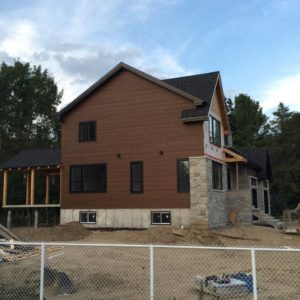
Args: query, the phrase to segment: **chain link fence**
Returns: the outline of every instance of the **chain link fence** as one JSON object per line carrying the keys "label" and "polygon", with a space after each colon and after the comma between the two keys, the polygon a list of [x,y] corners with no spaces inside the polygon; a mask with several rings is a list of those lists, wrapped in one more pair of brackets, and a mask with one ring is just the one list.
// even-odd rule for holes
{"label": "chain link fence", "polygon": [[102,299],[168,299],[172,300],[187,299],[204,300],[215,299],[300,299],[300,249],[290,249],[223,247],[148,245],[86,244],[64,243],[6,243],[0,243],[0,299],[31,299]]}

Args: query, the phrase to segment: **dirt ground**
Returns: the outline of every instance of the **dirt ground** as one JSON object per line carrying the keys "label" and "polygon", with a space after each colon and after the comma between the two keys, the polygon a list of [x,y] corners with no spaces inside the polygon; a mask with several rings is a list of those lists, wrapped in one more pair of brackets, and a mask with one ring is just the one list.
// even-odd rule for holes
{"label": "dirt ground", "polygon": [[[173,227],[167,226],[161,226],[155,227],[145,230],[94,230],[88,229],[75,222],[64,225],[60,225],[51,227],[42,227],[37,229],[25,227],[17,227],[12,230],[21,240],[28,241],[79,241],[85,243],[119,243],[142,244],[186,244],[232,246],[276,247],[300,247],[300,235],[288,235],[279,230],[274,229],[270,227],[252,225],[238,226],[231,226],[215,229],[208,231],[196,232],[192,232],[188,230],[179,230]],[[179,233],[179,235],[173,233]]]}
{"label": "dirt ground", "polygon": [[[25,240],[43,241],[78,241],[80,246],[63,246],[58,251],[45,253],[45,299],[84,299],[88,300],[97,299],[149,299],[150,279],[150,255],[149,248],[142,245],[138,247],[93,247],[82,245],[82,243],[143,244],[203,244],[207,245],[273,247],[300,247],[300,236],[286,235],[279,231],[268,227],[254,226],[225,227],[211,231],[195,232],[168,227],[157,227],[144,230],[89,230],[77,223],[71,223],[66,225],[40,229],[14,228],[14,233]],[[205,276],[227,274],[235,272],[251,272],[251,254],[249,250],[216,250],[177,248],[164,248],[154,247],[154,283],[155,299],[170,300],[209,300],[216,299],[209,295],[201,295],[195,283],[195,276],[200,275]],[[257,282],[259,290],[259,299],[277,300],[288,299],[300,299],[300,252],[256,251]],[[0,299],[38,299],[40,268],[40,256],[36,255],[13,263],[0,263]],[[230,299],[253,299],[252,292],[242,297],[238,296]]]}

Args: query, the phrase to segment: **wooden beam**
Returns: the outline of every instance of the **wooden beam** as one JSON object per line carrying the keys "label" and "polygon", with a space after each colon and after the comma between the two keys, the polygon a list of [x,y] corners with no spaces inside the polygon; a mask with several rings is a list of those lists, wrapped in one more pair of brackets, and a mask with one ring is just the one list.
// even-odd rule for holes
{"label": "wooden beam", "polygon": [[29,203],[30,195],[30,174],[28,171],[26,174],[26,205],[30,204]]}
{"label": "wooden beam", "polygon": [[232,158],[225,157],[224,160],[226,163],[241,162],[245,162],[244,159],[240,159]]}
{"label": "wooden beam", "polygon": [[2,205],[4,208],[7,204],[7,183],[8,171],[6,170],[4,170],[3,177],[3,196],[2,203],[3,201]]}
{"label": "wooden beam", "polygon": [[239,190],[239,166],[237,161],[236,164],[236,190]]}
{"label": "wooden beam", "polygon": [[239,161],[240,162],[245,162],[246,164],[247,160],[247,159],[237,153],[236,153],[233,151],[227,148],[223,148],[223,152],[226,154],[230,155],[232,157],[228,158],[230,157],[225,157],[225,162],[235,162]]}
{"label": "wooden beam", "polygon": [[34,205],[34,198],[35,182],[35,169],[31,169],[31,178],[30,193],[30,204],[33,205]]}
{"label": "wooden beam", "polygon": [[46,191],[45,204],[48,205],[49,203],[49,177],[50,177],[48,173],[46,176]]}

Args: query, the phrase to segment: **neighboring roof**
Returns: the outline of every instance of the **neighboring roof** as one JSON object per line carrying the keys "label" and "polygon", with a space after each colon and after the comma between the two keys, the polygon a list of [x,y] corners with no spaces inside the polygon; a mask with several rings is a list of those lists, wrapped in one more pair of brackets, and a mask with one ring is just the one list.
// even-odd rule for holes
{"label": "neighboring roof", "polygon": [[59,165],[61,161],[60,149],[40,149],[38,150],[31,150],[23,151],[14,156],[9,160],[1,164],[0,163],[0,168],[5,169],[12,168],[16,168],[39,167],[45,167],[49,166],[51,167],[55,167]]}
{"label": "neighboring roof", "polygon": [[[129,71],[146,79],[152,82],[184,97],[194,102],[195,105],[202,105],[206,101],[199,96],[203,95],[207,100],[208,98],[209,91],[206,91],[200,94],[200,88],[196,88],[196,79],[189,79],[190,84],[190,88],[187,88],[186,79],[182,84],[182,88],[177,87],[179,78],[170,79],[170,83],[165,80],[160,80],[150,75],[128,65],[122,62],[121,62],[101,78],[69,104],[60,111],[60,117],[61,119],[70,111],[85,99],[85,98],[96,90],[108,80],[120,71],[125,70]],[[195,75],[204,80],[205,74],[201,75]],[[206,89],[204,84],[201,84],[202,88]],[[182,77],[182,79],[190,77],[195,77],[193,76],[186,77]]]}
{"label": "neighboring roof", "polygon": [[219,76],[219,71],[215,72],[207,73],[202,74],[168,79],[162,80],[165,82],[187,93],[203,100],[205,102],[200,106],[196,106],[198,107],[194,109],[184,110],[182,113],[182,117],[186,118],[190,117],[194,118],[196,117],[207,116],[209,111],[210,106]]}
{"label": "neighboring roof", "polygon": [[252,162],[260,166],[260,170],[258,170],[258,177],[261,179],[270,179],[272,178],[272,174],[269,151],[267,147],[247,148],[243,147],[238,149],[239,153],[241,153],[247,160]]}

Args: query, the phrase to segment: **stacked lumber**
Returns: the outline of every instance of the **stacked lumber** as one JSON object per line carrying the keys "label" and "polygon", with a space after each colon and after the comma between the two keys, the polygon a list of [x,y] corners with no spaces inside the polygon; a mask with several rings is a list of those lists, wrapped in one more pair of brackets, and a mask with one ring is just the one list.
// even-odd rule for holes
{"label": "stacked lumber", "polygon": [[[14,262],[41,255],[41,252],[40,247],[19,247],[15,249],[12,249],[8,247],[4,247],[4,245],[3,244],[0,248],[0,260],[3,262]],[[64,248],[61,246],[47,246],[49,247],[45,247],[45,253],[50,253],[54,252],[59,251]]]}

